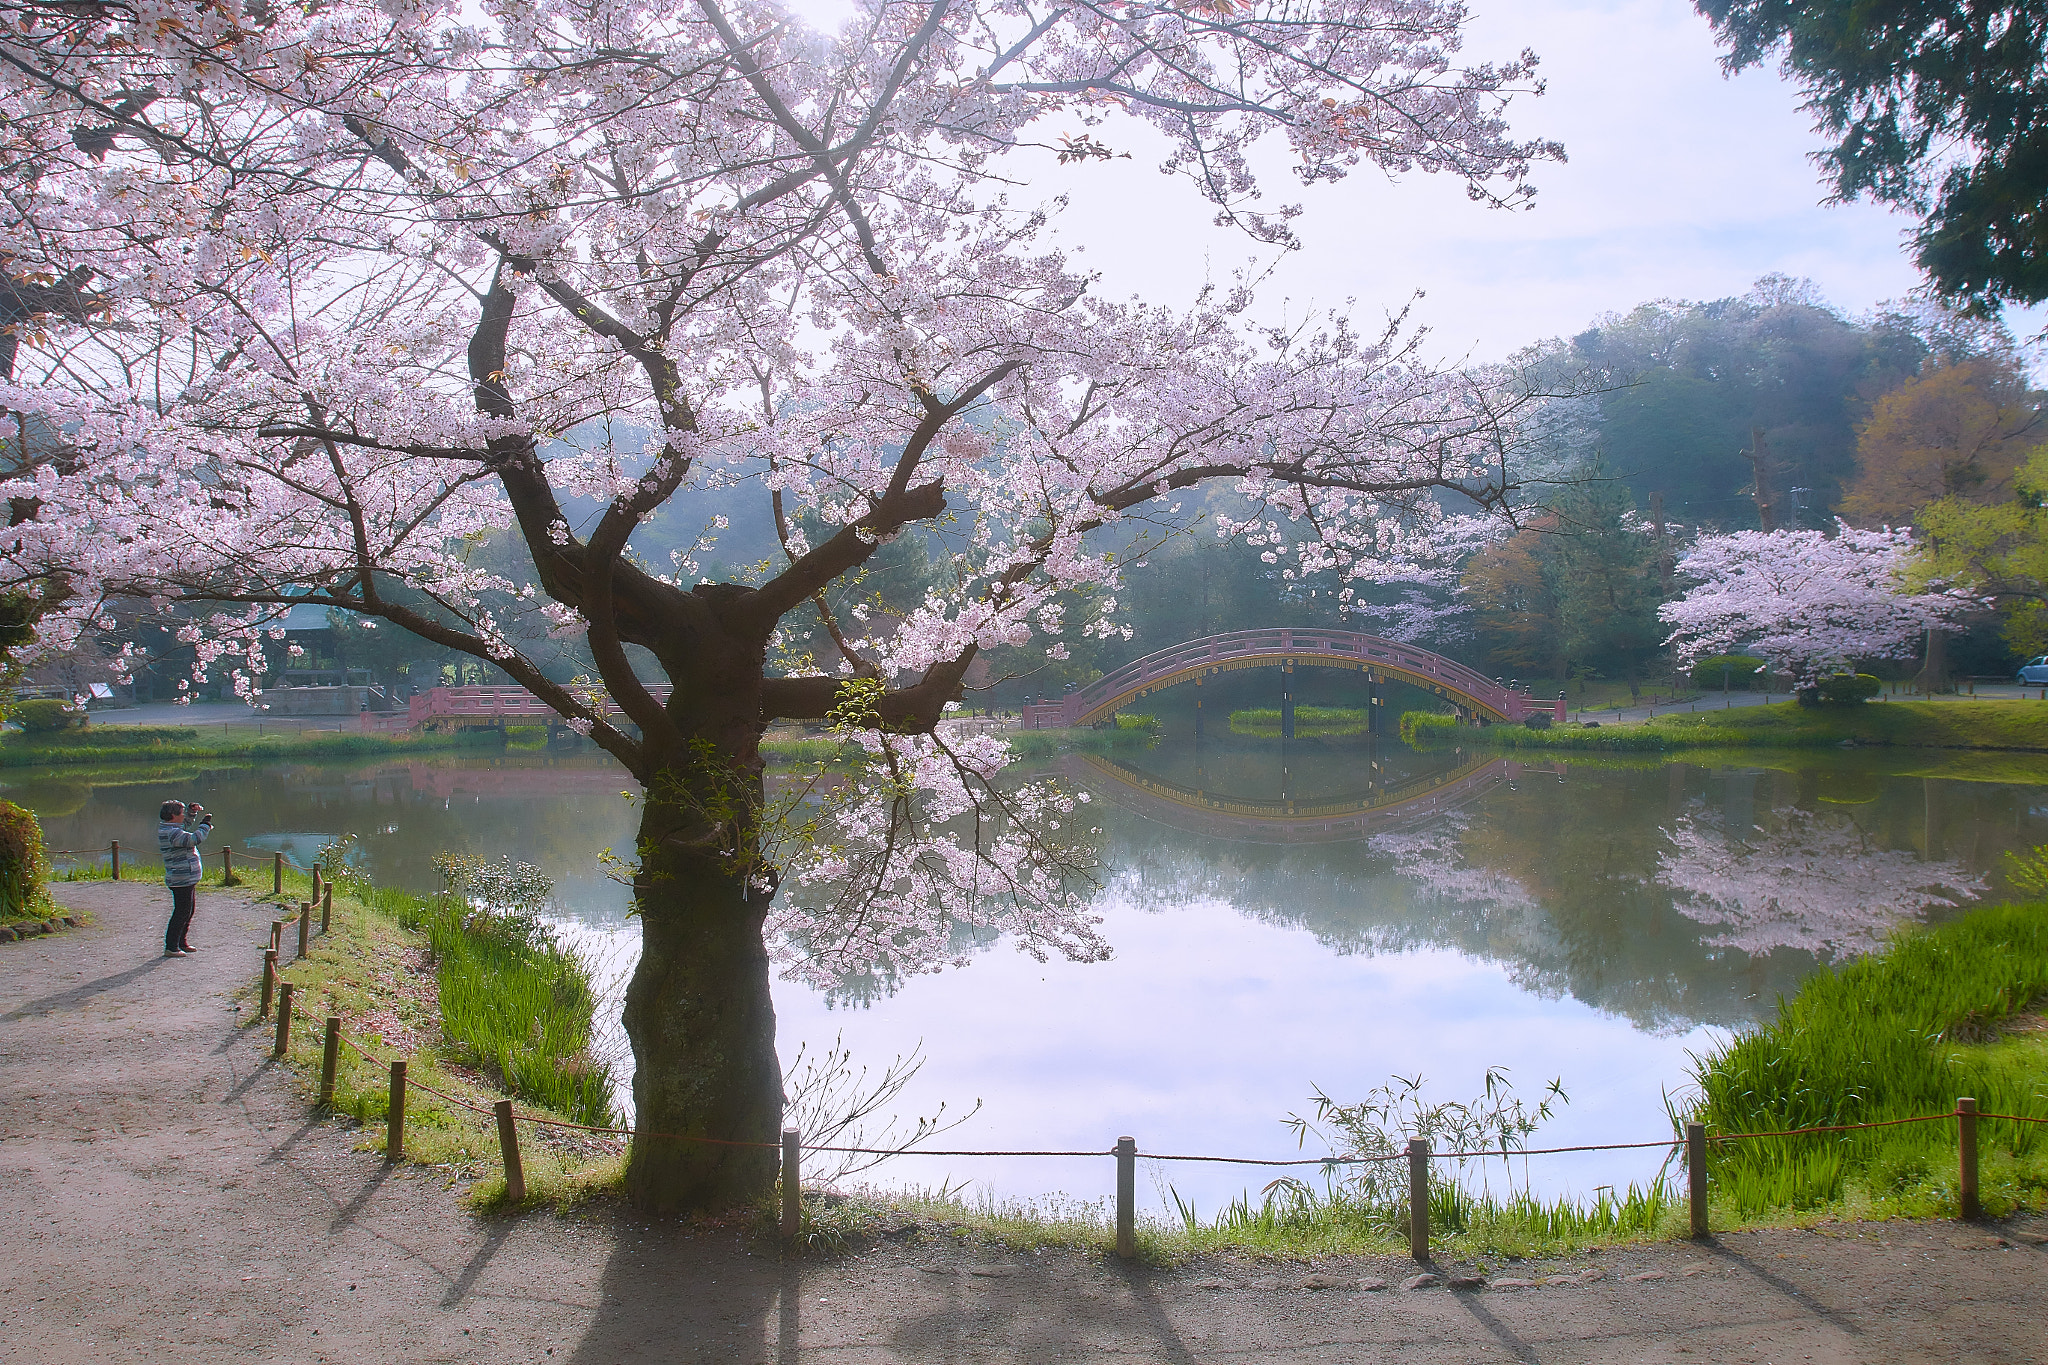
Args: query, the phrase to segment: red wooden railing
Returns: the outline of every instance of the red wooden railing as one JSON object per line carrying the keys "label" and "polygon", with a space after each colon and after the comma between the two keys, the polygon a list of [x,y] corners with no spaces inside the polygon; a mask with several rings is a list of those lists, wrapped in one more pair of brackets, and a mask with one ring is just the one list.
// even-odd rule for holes
{"label": "red wooden railing", "polygon": [[1058,701],[1028,705],[1024,711],[1025,728],[1072,727],[1100,719],[1148,688],[1183,681],[1207,667],[1242,666],[1251,662],[1355,663],[1362,669],[1392,669],[1410,675],[1408,679],[1499,720],[1517,722],[1536,710],[1552,710],[1464,665],[1419,647],[1363,633],[1323,629],[1277,629],[1233,632],[1192,641],[1141,657]]}

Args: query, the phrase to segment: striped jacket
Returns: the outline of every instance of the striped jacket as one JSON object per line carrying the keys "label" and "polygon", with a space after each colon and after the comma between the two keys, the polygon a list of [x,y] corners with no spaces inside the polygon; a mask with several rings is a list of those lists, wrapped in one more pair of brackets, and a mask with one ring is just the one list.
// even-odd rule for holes
{"label": "striped jacket", "polygon": [[201,880],[202,868],[199,847],[210,830],[207,826],[165,822],[160,824],[158,832],[159,850],[164,860],[166,885],[171,887],[194,886]]}

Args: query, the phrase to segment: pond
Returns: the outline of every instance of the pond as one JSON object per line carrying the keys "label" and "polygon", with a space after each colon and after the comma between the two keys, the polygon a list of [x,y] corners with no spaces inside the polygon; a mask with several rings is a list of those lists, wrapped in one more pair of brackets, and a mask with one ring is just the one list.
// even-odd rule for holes
{"label": "pond", "polygon": [[[1395,1076],[1422,1077],[1434,1098],[1473,1098],[1488,1067],[1501,1067],[1532,1100],[1554,1076],[1571,1098],[1539,1145],[1650,1140],[1669,1135],[1664,1098],[1685,1086],[1688,1054],[1767,1012],[1818,965],[1869,950],[1899,921],[1940,917],[2002,890],[2003,854],[2048,842],[2048,761],[1888,752],[1755,754],[1709,763],[1509,762],[1485,752],[1422,754],[1366,737],[1297,743],[1230,735],[1104,757],[1069,755],[1041,767],[1094,794],[1108,864],[1096,904],[1116,957],[1100,964],[1040,963],[997,942],[960,968],[869,996],[777,983],[781,1055],[843,1044],[875,1071],[921,1045],[928,1061],[900,1102],[903,1115],[982,1106],[942,1146],[1103,1150],[1128,1133],[1147,1151],[1269,1157],[1300,1155],[1280,1119],[1306,1110],[1316,1090],[1351,1100]],[[52,848],[150,848],[156,804],[173,795],[212,807],[224,844],[305,855],[334,833],[357,832],[372,878],[425,891],[436,884],[431,859],[441,849],[524,858],[553,876],[564,930],[617,980],[635,952],[624,889],[600,874],[597,852],[631,847],[634,818],[619,769],[587,752],[203,770],[180,782],[19,770],[6,774],[7,795],[39,813]],[[906,1157],[872,1174],[879,1183],[981,1187],[1000,1195],[1102,1198],[1112,1187],[1108,1160]],[[1528,1171],[1537,1190],[1582,1193],[1651,1176],[1656,1152],[1538,1158]],[[1273,1172],[1154,1162],[1147,1202],[1165,1206],[1168,1186],[1206,1213]]]}

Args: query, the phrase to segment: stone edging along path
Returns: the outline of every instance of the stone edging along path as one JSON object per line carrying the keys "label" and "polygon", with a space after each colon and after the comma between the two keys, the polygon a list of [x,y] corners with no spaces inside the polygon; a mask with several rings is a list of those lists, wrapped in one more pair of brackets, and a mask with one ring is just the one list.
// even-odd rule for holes
{"label": "stone edging along path", "polygon": [[22,941],[38,936],[56,933],[67,928],[85,928],[85,921],[76,915],[68,914],[59,914],[40,920],[26,920],[0,926],[0,943]]}
{"label": "stone edging along path", "polygon": [[969,1243],[905,1221],[859,1255],[787,1262],[768,1243],[739,1232],[649,1222],[603,1200],[574,1211],[489,1220],[466,1213],[439,1171],[386,1164],[356,1147],[357,1131],[309,1112],[297,1079],[272,1068],[265,1031],[245,1028],[235,996],[251,979],[272,912],[238,892],[202,892],[191,959],[162,958],[163,887],[134,882],[59,884],[65,906],[93,917],[85,929],[0,945],[0,1168],[10,1173],[0,1223],[9,1268],[0,1306],[0,1361],[198,1361],[871,1362],[1092,1361],[1461,1362],[1816,1361],[2048,1360],[2048,1253],[2033,1244],[2043,1225],[1876,1224],[1726,1235],[1711,1242],[1619,1247],[1557,1263],[1443,1267],[1432,1277],[1395,1258],[1332,1258],[1311,1264],[1220,1258],[1164,1272],[1074,1253],[1019,1254]]}

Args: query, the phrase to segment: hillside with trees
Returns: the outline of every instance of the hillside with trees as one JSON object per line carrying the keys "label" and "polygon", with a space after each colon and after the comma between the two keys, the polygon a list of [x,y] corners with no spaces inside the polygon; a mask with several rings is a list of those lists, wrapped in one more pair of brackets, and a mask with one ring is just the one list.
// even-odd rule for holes
{"label": "hillside with trees", "polygon": [[[1158,548],[1126,557],[1119,586],[1093,600],[1119,628],[1104,639],[1077,640],[1064,661],[997,651],[990,656],[993,696],[1008,705],[1026,694],[1056,695],[1140,654],[1220,631],[1258,626],[1339,625],[1418,642],[1499,676],[1563,685],[1603,679],[1637,688],[1669,678],[1678,665],[1658,610],[1689,587],[1675,565],[1698,536],[1745,531],[1830,533],[1840,521],[1856,527],[1939,526],[1949,573],[1972,571],[1997,606],[1963,615],[1937,644],[1937,668],[1951,675],[2005,675],[2023,654],[2048,648],[2048,455],[2030,478],[2026,464],[2048,441],[2042,400],[2011,337],[1996,325],[1916,302],[1856,318],[1833,306],[1808,282],[1768,276],[1743,296],[1710,301],[1656,300],[1530,348],[1512,362],[1538,384],[1577,374],[1590,394],[1551,401],[1513,455],[1529,509],[1517,530],[1474,548],[1440,579],[1356,587],[1348,597],[1337,575],[1292,572],[1283,557],[1207,529],[1210,520],[1244,513],[1219,495],[1158,536]],[[1914,658],[1863,661],[1889,676],[1914,676],[1925,669],[1924,645]]]}

